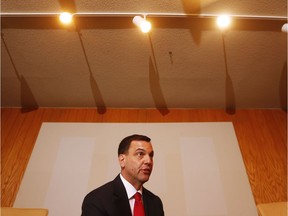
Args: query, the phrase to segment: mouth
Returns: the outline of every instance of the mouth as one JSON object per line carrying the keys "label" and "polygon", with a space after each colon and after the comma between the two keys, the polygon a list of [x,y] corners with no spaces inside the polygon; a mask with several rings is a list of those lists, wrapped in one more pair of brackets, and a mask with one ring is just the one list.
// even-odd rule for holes
{"label": "mouth", "polygon": [[148,168],[143,168],[145,169],[141,169],[141,172],[146,175],[150,175],[152,171],[152,170]]}

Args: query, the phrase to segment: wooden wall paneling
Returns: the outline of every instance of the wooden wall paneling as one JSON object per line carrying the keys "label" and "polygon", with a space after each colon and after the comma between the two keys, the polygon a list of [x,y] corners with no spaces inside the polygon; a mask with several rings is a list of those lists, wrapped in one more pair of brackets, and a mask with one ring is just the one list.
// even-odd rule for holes
{"label": "wooden wall paneling", "polygon": [[[4,141],[8,142],[11,150],[2,155],[1,156],[3,160],[1,165],[2,171],[1,193],[11,192],[8,200],[2,204],[7,205],[11,205],[15,198],[22,178],[32,151],[34,144],[36,136],[38,132],[33,126],[34,120],[38,117],[37,114],[41,112],[31,112],[27,113],[22,113],[21,115],[17,115],[18,117],[11,128],[11,132],[15,131],[15,133],[11,133],[11,138]],[[41,117],[37,119],[41,121]],[[15,130],[13,129],[18,128]]]}
{"label": "wooden wall paneling", "polygon": [[242,111],[237,112],[237,116],[233,122],[234,127],[239,146],[246,169],[247,175],[248,175],[251,188],[254,198],[257,204],[257,184],[258,176],[256,175],[257,165],[257,161],[255,149],[253,146],[253,143],[256,143],[256,138],[254,135],[249,119],[247,119],[248,111],[240,110]]}
{"label": "wooden wall paneling", "polygon": [[274,122],[271,124],[275,126],[271,132],[273,132],[273,136],[275,139],[279,139],[280,143],[285,145],[286,149],[287,147],[287,141],[286,143],[287,137],[287,117],[283,116],[283,112],[280,111],[276,112],[272,112],[270,111],[269,115],[265,115],[265,119],[266,118],[268,122]]}
{"label": "wooden wall paneling", "polygon": [[[3,162],[7,161],[6,160],[6,157],[8,157],[9,153],[11,150],[13,146],[14,145],[9,145],[9,140],[15,139],[15,134],[17,134],[20,129],[19,125],[18,124],[16,126],[16,123],[18,119],[19,116],[17,115],[18,113],[11,109],[6,109],[1,112],[1,158],[2,161],[1,166],[3,166]],[[5,127],[2,126],[6,125],[5,126]]]}
{"label": "wooden wall paneling", "polygon": [[87,109],[86,111],[85,120],[83,121],[88,122],[102,122],[103,120],[103,115],[105,112],[103,111],[104,113],[102,114],[97,111],[97,109]]}
{"label": "wooden wall paneling", "polygon": [[26,113],[21,113],[21,109],[16,109],[2,108],[1,111],[2,116],[1,123],[2,134],[1,139],[1,166],[2,170],[1,193],[1,206],[12,206],[36,140],[42,122],[214,122],[229,121],[233,122],[236,134],[256,204],[260,203],[280,201],[286,201],[287,185],[287,113],[281,110],[237,110],[233,115],[229,114],[224,110],[193,110],[183,109],[179,110],[173,109],[169,110],[145,109],[109,109],[100,111],[96,109],[69,109],[43,108]]}
{"label": "wooden wall paneling", "polygon": [[103,122],[119,122],[120,120],[120,110],[114,109],[107,109],[107,110],[103,116]]}
{"label": "wooden wall paneling", "polygon": [[73,120],[71,121],[75,122],[86,122],[88,120],[86,116],[87,114],[87,109],[70,109],[69,112],[68,119],[70,119],[65,121]]}
{"label": "wooden wall paneling", "polygon": [[121,109],[119,113],[119,122],[145,122],[146,120],[146,111],[144,110],[140,111],[142,110],[128,109]]}
{"label": "wooden wall paneling", "polygon": [[[276,128],[277,122],[271,122],[269,118],[264,117],[271,114],[271,112],[257,110],[252,111],[241,111],[245,113],[242,117],[238,116],[237,121],[241,121],[241,124],[237,124],[236,128],[236,132],[246,168],[256,203],[264,203],[273,200],[286,200],[287,184],[286,159],[285,160],[287,154],[285,144],[280,141],[282,148],[281,149],[282,157],[276,149],[279,145],[279,140],[275,141],[272,137],[271,133],[279,134],[278,127]],[[282,134],[285,130],[285,127],[280,129]],[[276,162],[278,168],[274,167]],[[274,185],[278,185],[276,189]]]}

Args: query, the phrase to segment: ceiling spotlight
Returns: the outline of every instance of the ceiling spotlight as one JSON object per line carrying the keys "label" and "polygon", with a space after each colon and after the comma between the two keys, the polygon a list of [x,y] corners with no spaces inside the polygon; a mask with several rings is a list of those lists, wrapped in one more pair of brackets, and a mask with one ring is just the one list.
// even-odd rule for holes
{"label": "ceiling spotlight", "polygon": [[287,23],[283,25],[281,29],[282,31],[283,32],[288,33],[288,23]]}
{"label": "ceiling spotlight", "polygon": [[145,15],[143,19],[141,16],[135,16],[133,19],[133,23],[140,28],[143,33],[146,33],[150,31],[151,29],[151,24],[150,22],[146,20],[146,16]]}
{"label": "ceiling spotlight", "polygon": [[60,21],[64,24],[70,24],[72,21],[72,17],[74,16],[70,13],[68,12],[64,12],[62,13],[61,13],[59,17]]}
{"label": "ceiling spotlight", "polygon": [[222,15],[218,16],[217,20],[217,24],[219,28],[223,29],[227,28],[230,24],[231,23],[231,19],[230,16],[226,15]]}

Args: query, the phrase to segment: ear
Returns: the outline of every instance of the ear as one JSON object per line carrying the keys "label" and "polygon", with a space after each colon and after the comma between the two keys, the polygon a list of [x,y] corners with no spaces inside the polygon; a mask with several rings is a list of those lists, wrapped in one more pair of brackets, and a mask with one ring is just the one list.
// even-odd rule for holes
{"label": "ear", "polygon": [[123,154],[121,154],[118,156],[118,160],[121,168],[124,168],[125,166],[126,160],[126,156]]}

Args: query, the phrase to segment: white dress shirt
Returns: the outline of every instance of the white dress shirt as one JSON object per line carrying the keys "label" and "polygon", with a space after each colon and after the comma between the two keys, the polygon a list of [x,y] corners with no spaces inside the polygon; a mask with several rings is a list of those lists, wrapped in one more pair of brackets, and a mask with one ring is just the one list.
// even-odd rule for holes
{"label": "white dress shirt", "polygon": [[133,186],[134,185],[130,184],[120,173],[120,177],[123,183],[127,193],[128,197],[131,210],[132,216],[133,214],[133,212],[135,200],[133,196],[134,196],[136,192],[139,192],[142,196],[142,186],[141,189],[137,191]]}

